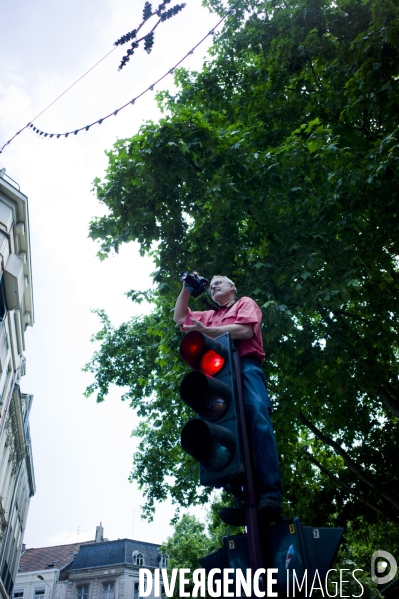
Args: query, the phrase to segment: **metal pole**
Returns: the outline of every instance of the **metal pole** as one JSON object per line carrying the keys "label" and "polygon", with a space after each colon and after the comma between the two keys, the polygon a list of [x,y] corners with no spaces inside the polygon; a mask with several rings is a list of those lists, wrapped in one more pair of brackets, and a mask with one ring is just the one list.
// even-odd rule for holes
{"label": "metal pole", "polygon": [[[246,484],[248,503],[244,508],[246,521],[249,563],[253,574],[257,569],[264,568],[264,563],[261,546],[257,506],[258,501],[255,488],[254,477],[254,468],[253,455],[249,445],[245,416],[242,386],[242,377],[241,362],[238,351],[235,346],[234,358],[238,396],[238,403],[240,418],[244,457]],[[260,578],[264,581],[264,577]],[[266,590],[264,583],[264,590]]]}

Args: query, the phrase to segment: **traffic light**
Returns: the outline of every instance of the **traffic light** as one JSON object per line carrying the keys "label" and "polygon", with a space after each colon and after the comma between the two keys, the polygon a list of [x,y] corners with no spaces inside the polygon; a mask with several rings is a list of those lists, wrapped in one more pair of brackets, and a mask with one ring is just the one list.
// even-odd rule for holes
{"label": "traffic light", "polygon": [[305,596],[311,596],[306,592],[306,588],[310,589],[317,572],[320,580],[325,581],[326,574],[331,567],[335,559],[340,543],[343,532],[341,528],[303,526],[298,517],[291,520],[271,527],[267,530],[266,537],[268,560],[268,567],[278,569],[277,580],[277,586],[283,597],[294,597],[296,592],[299,597],[304,596],[298,593],[298,589],[303,580]]}
{"label": "traffic light", "polygon": [[[315,527],[302,525],[299,518],[294,518],[273,526],[263,532],[262,538],[266,556],[264,567],[268,569],[274,569],[273,576],[276,582],[276,586],[274,590],[278,592],[278,597],[310,597],[313,581],[317,579],[315,587],[319,588],[318,579],[325,587],[327,573],[333,566],[343,533],[343,528]],[[217,569],[233,568],[233,578],[237,577],[235,570],[241,570],[244,575],[250,564],[246,535],[225,536],[222,548],[200,559],[200,563],[207,573],[212,569]]]}
{"label": "traffic light", "polygon": [[180,343],[180,354],[193,370],[183,378],[180,388],[180,393],[182,400],[195,411],[198,417],[187,422],[181,433],[181,444],[184,450],[200,463],[200,483],[205,486],[221,487],[229,483],[243,484],[244,463],[240,430],[240,423],[234,359],[234,350],[230,335],[226,333],[214,339],[198,331],[189,331]]}

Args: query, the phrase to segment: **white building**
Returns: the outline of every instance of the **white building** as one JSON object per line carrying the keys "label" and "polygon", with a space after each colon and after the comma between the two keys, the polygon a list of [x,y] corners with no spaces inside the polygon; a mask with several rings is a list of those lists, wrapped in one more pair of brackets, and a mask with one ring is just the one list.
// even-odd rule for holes
{"label": "white building", "polygon": [[28,420],[33,396],[22,392],[20,387],[21,379],[25,373],[25,329],[34,323],[28,207],[27,197],[21,193],[16,183],[6,175],[5,169],[0,169],[0,176],[0,598],[9,599],[12,593],[25,527],[30,497],[35,493],[35,487],[30,436]]}
{"label": "white building", "polygon": [[41,548],[35,548],[27,549],[23,546],[19,563],[18,571],[15,582],[13,596],[18,599],[53,599],[56,585],[70,566],[79,550],[81,545],[80,543],[71,544]]}
{"label": "white building", "polygon": [[[96,530],[96,539],[85,543],[41,548],[24,549],[22,553],[14,589],[14,599],[139,599],[139,570],[143,567],[151,571],[167,566],[167,559],[160,553],[158,545],[129,539],[119,539],[111,542],[103,538],[103,529],[100,523]],[[150,599],[154,597],[152,592]]]}

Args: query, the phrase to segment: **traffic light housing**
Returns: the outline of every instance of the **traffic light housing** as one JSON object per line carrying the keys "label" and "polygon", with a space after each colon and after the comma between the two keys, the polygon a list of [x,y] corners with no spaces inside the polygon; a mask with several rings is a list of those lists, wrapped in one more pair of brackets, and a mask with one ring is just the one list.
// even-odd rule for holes
{"label": "traffic light housing", "polygon": [[277,580],[277,586],[283,597],[294,596],[298,589],[298,582],[305,580],[310,588],[316,572],[323,582],[327,573],[335,560],[343,533],[343,528],[303,526],[298,517],[291,520],[281,523],[269,528],[266,534],[266,540],[268,559],[268,567],[278,569]]}
{"label": "traffic light housing", "polygon": [[[276,582],[276,586],[274,590],[278,592],[278,597],[308,597],[312,595],[307,592],[311,589],[316,573],[324,585],[327,573],[332,568],[338,551],[343,532],[341,528],[303,526],[298,517],[281,523],[273,526],[264,531],[262,536],[266,557],[264,567],[278,570],[272,575]],[[224,536],[222,548],[200,559],[200,563],[207,573],[212,569],[233,568],[233,578],[237,577],[234,570],[241,570],[245,576],[246,569],[250,567],[247,539],[247,535]],[[302,591],[298,590],[302,584]]]}
{"label": "traffic light housing", "polygon": [[189,331],[180,343],[180,354],[193,370],[184,377],[180,387],[180,396],[196,413],[198,417],[187,422],[181,433],[181,444],[184,450],[200,463],[200,484],[205,486],[222,487],[229,483],[242,484],[245,472],[242,445],[234,357],[234,350],[230,335],[226,333],[214,339],[199,331]]}

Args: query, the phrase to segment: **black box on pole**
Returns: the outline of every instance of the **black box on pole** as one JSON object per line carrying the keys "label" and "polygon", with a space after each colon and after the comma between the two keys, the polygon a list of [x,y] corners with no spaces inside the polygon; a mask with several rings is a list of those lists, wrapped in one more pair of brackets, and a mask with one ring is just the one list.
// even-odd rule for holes
{"label": "black box on pole", "polygon": [[[277,576],[279,597],[306,596],[304,592],[306,587],[310,590],[314,577],[318,575],[323,585],[327,571],[331,568],[336,556],[343,532],[343,528],[338,528],[303,526],[298,517],[289,521],[270,527],[266,533],[265,541],[267,550],[267,568],[278,568]],[[295,587],[295,596],[293,591]]]}
{"label": "black box on pole", "polygon": [[[303,526],[298,517],[294,519],[272,526],[263,533],[262,538],[267,556],[266,561],[263,567],[267,569],[275,568],[279,571],[272,576],[277,582],[273,587],[273,591],[278,591],[278,598],[289,597],[305,597],[310,589],[315,576],[318,576],[324,586],[327,571],[331,568],[337,553],[343,532],[343,528],[338,528]],[[250,566],[246,534],[224,537],[224,547],[200,560],[201,566],[208,572],[214,568],[231,568],[245,572]],[[222,575],[214,577],[221,579]]]}

